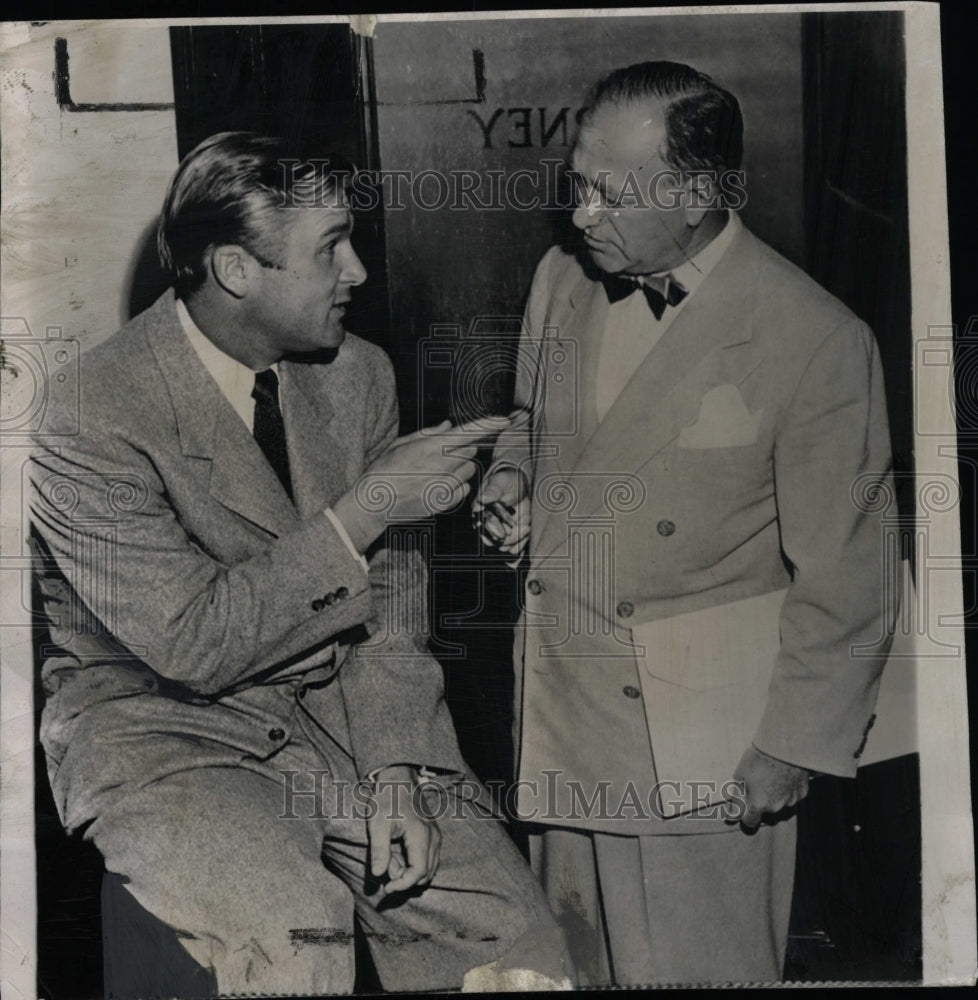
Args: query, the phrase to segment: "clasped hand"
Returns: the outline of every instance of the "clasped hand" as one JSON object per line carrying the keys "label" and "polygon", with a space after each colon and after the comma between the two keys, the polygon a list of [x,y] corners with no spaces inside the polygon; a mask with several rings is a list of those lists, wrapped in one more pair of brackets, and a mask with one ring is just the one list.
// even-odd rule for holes
{"label": "clasped hand", "polygon": [[438,868],[442,837],[436,821],[425,810],[425,793],[416,768],[404,765],[387,767],[377,774],[372,799],[373,807],[367,817],[367,826],[371,875],[380,879],[389,877],[382,890],[385,895],[429,884]]}
{"label": "clasped hand", "polygon": [[519,555],[525,546],[530,535],[530,502],[529,491],[524,474],[516,468],[507,466],[499,469],[487,476],[472,504],[473,517],[483,543],[506,554]]}
{"label": "clasped hand", "polygon": [[797,804],[808,794],[809,774],[808,770],[780,760],[761,752],[751,745],[741,759],[732,777],[741,784],[745,806],[745,810],[739,819],[744,830],[751,831],[756,829],[765,815],[774,815]]}

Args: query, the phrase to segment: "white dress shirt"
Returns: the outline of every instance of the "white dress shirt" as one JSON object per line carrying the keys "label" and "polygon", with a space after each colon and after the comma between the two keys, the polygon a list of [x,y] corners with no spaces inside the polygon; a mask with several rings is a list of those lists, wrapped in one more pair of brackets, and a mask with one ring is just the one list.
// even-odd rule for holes
{"label": "white dress shirt", "polygon": [[[254,416],[255,404],[252,396],[256,372],[222,351],[197,327],[182,300],[176,299],[176,310],[183,330],[205,368],[214,380],[222,394],[247,427],[251,434],[254,430]],[[345,528],[329,506],[323,511],[351,553],[358,561],[366,574],[367,566],[365,558],[357,551]],[[278,375],[278,364],[270,366]]]}
{"label": "white dress shirt", "polygon": [[[676,306],[667,306],[661,318],[657,321],[644,295],[630,295],[609,306],[599,354],[596,389],[597,420],[602,421],[611,407],[649,352],[671,325],[708,274],[728,249],[742,226],[738,216],[731,211],[724,227],[714,239],[696,255],[668,272],[660,272],[651,276],[670,279],[682,285],[688,293]],[[635,280],[642,283],[641,276]]]}

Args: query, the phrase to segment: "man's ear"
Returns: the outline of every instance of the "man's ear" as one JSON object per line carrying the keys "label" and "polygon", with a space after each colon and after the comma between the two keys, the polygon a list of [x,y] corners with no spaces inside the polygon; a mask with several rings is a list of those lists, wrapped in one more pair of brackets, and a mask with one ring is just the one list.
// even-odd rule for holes
{"label": "man's ear", "polygon": [[248,290],[253,270],[256,264],[253,257],[243,247],[233,244],[216,246],[211,250],[208,265],[212,275],[219,286],[236,298],[243,298]]}
{"label": "man's ear", "polygon": [[695,171],[688,174],[683,186],[684,207],[686,224],[691,227],[697,227],[709,213],[716,207],[719,193],[715,171]]}

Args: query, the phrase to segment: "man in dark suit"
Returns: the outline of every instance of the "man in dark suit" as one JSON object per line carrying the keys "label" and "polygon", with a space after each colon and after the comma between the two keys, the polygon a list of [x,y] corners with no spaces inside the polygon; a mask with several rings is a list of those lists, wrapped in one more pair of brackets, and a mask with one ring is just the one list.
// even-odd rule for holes
{"label": "man in dark suit", "polygon": [[706,76],[678,63],[650,62],[614,71],[597,86],[571,161],[583,189],[573,221],[585,238],[586,260],[553,247],[537,268],[527,307],[517,394],[527,420],[502,434],[477,503],[485,539],[516,555],[529,543],[524,613],[517,634],[518,813],[529,822],[532,858],[555,912],[570,932],[583,982],[627,984],[776,981],[782,974],[793,881],[795,833],[793,807],[805,794],[813,771],[852,777],[869,727],[895,613],[896,588],[885,588],[880,496],[891,489],[889,440],[880,363],[873,335],[848,309],[749,232],[719,196],[738,192],[743,126],[737,99]]}
{"label": "man in dark suit", "polygon": [[343,331],[343,308],[366,274],[350,243],[352,221],[341,177],[307,163],[294,170],[279,142],[245,133],[224,133],[206,140],[183,161],[168,190],[159,228],[159,250],[175,288],[81,360],[80,413],[56,391],[32,461],[32,518],[41,542],[42,580],[55,646],[45,658],[42,736],[57,807],[68,830],[84,830],[136,899],[175,930],[190,955],[213,972],[221,995],[323,995],[353,988],[353,919],[360,921],[385,988],[422,990],[460,986],[467,971],[493,962],[538,971],[551,984],[568,983],[558,932],[531,874],[497,822],[475,804],[459,812],[456,789],[466,771],[443,699],[441,670],[425,647],[425,566],[383,534],[389,519],[413,519],[455,506],[467,491],[476,439],[499,429],[498,423],[447,431],[447,425],[396,440],[397,410],[391,364],[379,348]]}

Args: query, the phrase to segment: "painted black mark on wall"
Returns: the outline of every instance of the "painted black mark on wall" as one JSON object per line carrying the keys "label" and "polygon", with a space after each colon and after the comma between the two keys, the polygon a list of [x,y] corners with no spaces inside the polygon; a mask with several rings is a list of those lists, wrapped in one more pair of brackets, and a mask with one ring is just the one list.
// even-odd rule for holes
{"label": "painted black mark on wall", "polygon": [[59,37],[55,39],[55,70],[54,74],[56,99],[61,110],[72,112],[91,112],[152,111],[169,110],[174,108],[174,103],[75,103],[70,96],[69,58],[67,40]]}
{"label": "painted black mark on wall", "polygon": [[394,101],[389,102],[385,101],[375,102],[380,106],[425,106],[471,104],[486,104],[486,86],[487,82],[484,52],[479,49],[473,49],[472,53],[475,97],[400,102]]}

